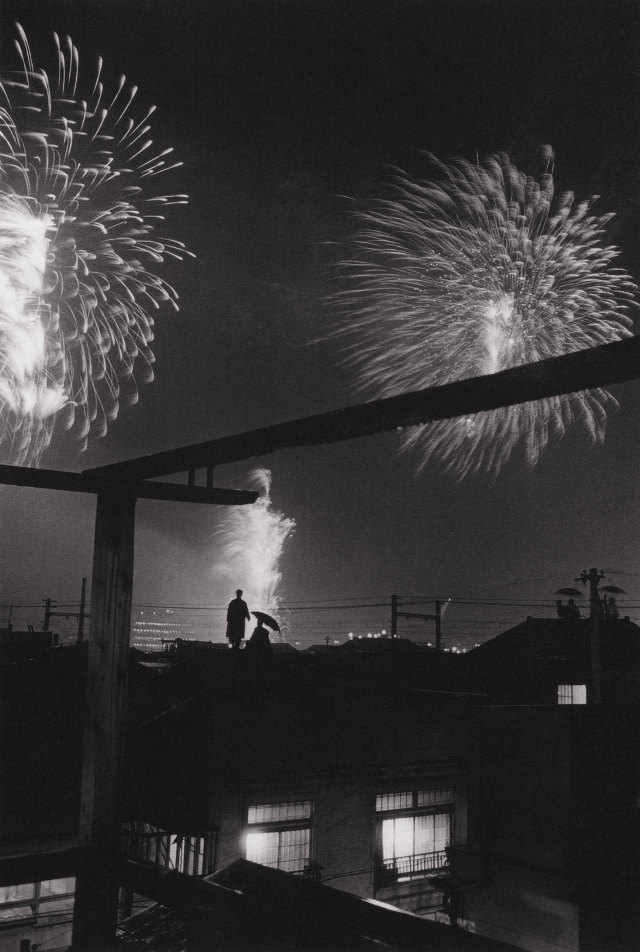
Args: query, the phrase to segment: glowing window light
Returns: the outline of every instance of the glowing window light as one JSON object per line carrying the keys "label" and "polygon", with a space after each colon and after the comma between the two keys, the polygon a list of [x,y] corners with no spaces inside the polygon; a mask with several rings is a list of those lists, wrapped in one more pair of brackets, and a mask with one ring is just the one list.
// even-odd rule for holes
{"label": "glowing window light", "polygon": [[376,796],[376,811],[380,812],[407,809],[411,808],[413,804],[413,794],[410,792],[395,793],[381,794]]}
{"label": "glowing window light", "polygon": [[279,832],[253,832],[246,835],[246,859],[259,864],[278,868],[278,856]]}
{"label": "glowing window light", "polygon": [[258,824],[274,822],[283,822],[307,819],[311,817],[311,801],[291,801],[287,802],[260,804],[249,806],[247,824]]}
{"label": "glowing window light", "polygon": [[247,832],[245,842],[245,856],[249,861],[291,872],[301,872],[309,864],[311,833],[309,822],[312,810],[311,801],[291,801],[278,803],[251,805],[248,810],[248,825],[263,825],[262,829],[252,829]]}
{"label": "glowing window light", "polygon": [[410,859],[443,852],[449,844],[451,819],[449,814],[426,814],[414,816],[386,818],[382,822],[382,854],[383,864],[398,859],[402,859],[407,872],[417,872]]}
{"label": "glowing window light", "polygon": [[587,704],[587,699],[586,684],[559,684],[557,688],[557,703],[561,705]]}

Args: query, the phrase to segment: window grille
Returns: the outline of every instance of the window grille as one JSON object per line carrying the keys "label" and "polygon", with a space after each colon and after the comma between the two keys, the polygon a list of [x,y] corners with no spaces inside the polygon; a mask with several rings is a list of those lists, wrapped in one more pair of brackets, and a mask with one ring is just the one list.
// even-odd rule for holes
{"label": "window grille", "polygon": [[291,872],[302,872],[309,863],[310,833],[310,828],[300,828],[298,829],[257,832],[248,833],[246,841],[246,858],[253,862]]}
{"label": "window grille", "polygon": [[376,796],[376,811],[380,812],[387,811],[391,811],[405,809],[410,809],[413,805],[413,794],[410,792],[404,792],[402,793],[397,793],[381,794]]}
{"label": "window grille", "polygon": [[270,804],[254,804],[249,806],[247,817],[248,830],[245,845],[245,856],[250,861],[291,872],[303,873],[310,863],[312,801],[290,801]]}
{"label": "window grille", "polygon": [[448,788],[435,788],[424,791],[418,791],[416,797],[416,807],[424,807],[446,803],[452,803],[454,800],[454,793],[452,789]]}
{"label": "window grille", "polygon": [[587,704],[587,692],[585,684],[559,684],[557,690],[557,703],[560,705]]}
{"label": "window grille", "polygon": [[252,805],[248,808],[248,825],[302,820],[311,818],[311,801],[294,801],[288,802]]}
{"label": "window grille", "polygon": [[418,808],[428,807],[439,804],[454,802],[454,791],[450,788],[437,787],[424,790],[394,793],[377,794],[376,799],[376,812],[388,812]]}
{"label": "window grille", "polygon": [[415,878],[427,876],[444,868],[447,864],[446,849],[451,843],[453,819],[452,814],[455,795],[453,788],[444,786],[420,790],[380,794],[376,795],[376,812],[386,814],[379,817],[376,826],[376,888],[380,888]]}
{"label": "window grille", "polygon": [[30,920],[72,911],[75,891],[75,877],[6,886],[0,886],[0,924],[18,920]]}

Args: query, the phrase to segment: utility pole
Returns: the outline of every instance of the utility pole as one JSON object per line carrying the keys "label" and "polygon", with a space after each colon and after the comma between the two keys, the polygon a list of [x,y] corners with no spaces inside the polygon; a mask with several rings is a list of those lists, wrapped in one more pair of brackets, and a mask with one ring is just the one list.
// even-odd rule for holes
{"label": "utility pole", "polygon": [[43,625],[43,631],[49,631],[50,618],[53,613],[51,608],[52,604],[56,603],[55,599],[47,598],[44,600],[45,604],[45,611]]}
{"label": "utility pole", "polygon": [[86,593],[86,586],[87,578],[83,577],[82,582],[80,608],[78,619],[78,623],[77,644],[82,644],[84,632],[85,609]]}
{"label": "utility pole", "polygon": [[584,570],[576,581],[589,586],[590,615],[591,619],[591,641],[590,645],[591,663],[591,703],[598,705],[601,701],[601,681],[600,644],[603,625],[603,608],[598,589],[598,584],[605,575],[594,567],[588,570]]}
{"label": "utility pole", "polygon": [[441,629],[441,600],[435,600],[435,614],[414,613],[398,611],[398,597],[393,594],[391,598],[392,604],[391,609],[392,613],[391,624],[391,634],[392,638],[397,638],[397,617],[412,618],[418,618],[427,621],[435,621],[436,649],[440,651],[442,646]]}
{"label": "utility pole", "polygon": [[91,616],[86,614],[85,608],[86,596],[86,584],[87,580],[85,576],[82,581],[81,597],[80,608],[79,612],[58,611],[53,610],[51,606],[56,604],[56,600],[49,598],[45,599],[45,612],[43,626],[43,631],[49,631],[50,620],[52,616],[63,617],[68,620],[70,618],[78,618],[78,631],[76,641],[77,644],[81,644],[83,640],[84,628],[85,619]]}

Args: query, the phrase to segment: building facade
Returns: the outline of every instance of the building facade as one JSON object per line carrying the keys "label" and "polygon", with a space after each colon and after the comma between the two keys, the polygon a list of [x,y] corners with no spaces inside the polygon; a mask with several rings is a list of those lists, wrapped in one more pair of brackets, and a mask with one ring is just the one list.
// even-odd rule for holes
{"label": "building facade", "polygon": [[[192,836],[207,829],[215,839],[214,870],[245,859],[328,883],[360,896],[388,901],[421,915],[446,916],[440,879],[447,865],[447,848],[466,841],[467,803],[467,722],[470,707],[465,695],[426,691],[427,669],[403,655],[397,658],[286,656],[258,662],[241,652],[238,657],[216,656],[205,677],[201,658],[186,702],[158,717],[152,713],[148,729],[134,730],[130,749],[129,820],[150,823],[173,835]],[[150,792],[143,779],[163,761],[164,777],[162,786]],[[158,684],[180,679],[184,690],[185,671],[158,675]]]}

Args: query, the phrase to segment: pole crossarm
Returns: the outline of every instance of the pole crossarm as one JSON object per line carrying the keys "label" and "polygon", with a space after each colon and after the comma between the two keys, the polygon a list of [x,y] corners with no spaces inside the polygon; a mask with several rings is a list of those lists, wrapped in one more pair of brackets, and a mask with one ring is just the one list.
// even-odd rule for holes
{"label": "pole crossarm", "polygon": [[260,494],[254,491],[238,490],[159,482],[151,482],[138,479],[128,474],[106,477],[89,473],[78,473],[0,464],[0,484],[98,494],[115,485],[132,493],[136,498],[223,505],[244,505],[254,503]]}
{"label": "pole crossarm", "polygon": [[625,382],[640,377],[640,336],[634,336],[620,341],[512,368],[495,374],[471,378],[431,388],[381,399],[234,435],[177,448],[85,471],[85,475],[148,478],[248,459],[281,449],[337,442],[531,401]]}

